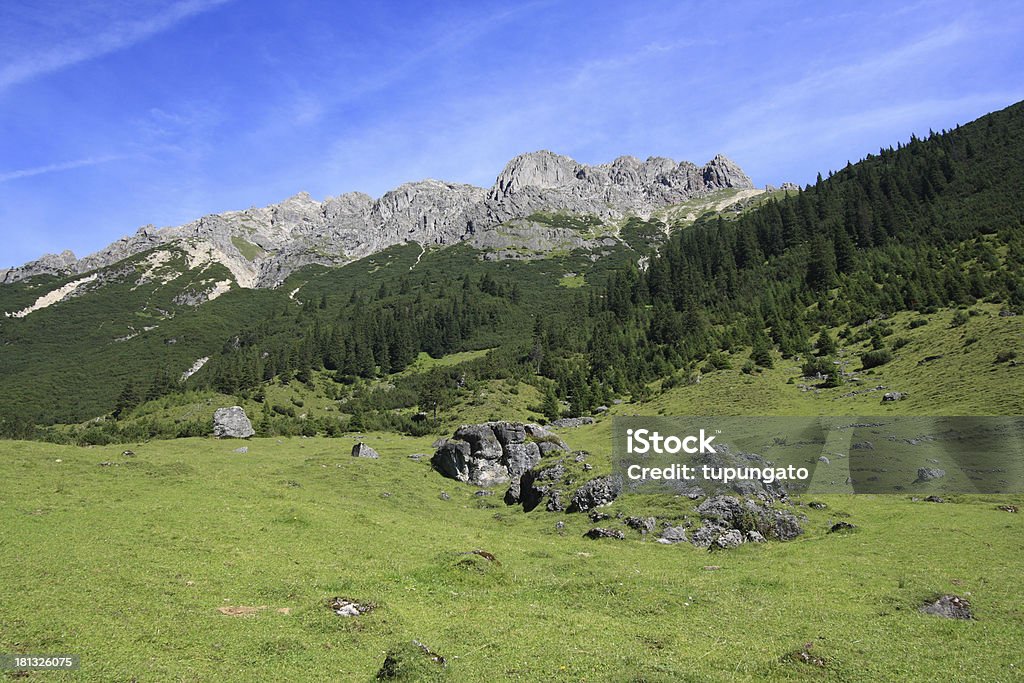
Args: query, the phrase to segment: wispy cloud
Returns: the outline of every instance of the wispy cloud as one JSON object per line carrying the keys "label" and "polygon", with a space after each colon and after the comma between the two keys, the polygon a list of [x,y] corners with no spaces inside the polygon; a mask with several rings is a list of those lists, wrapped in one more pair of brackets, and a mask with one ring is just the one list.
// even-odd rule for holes
{"label": "wispy cloud", "polygon": [[0,173],[0,183],[35,176],[64,171],[107,163],[127,158],[123,155],[109,155],[97,157],[91,157],[71,161],[12,171],[5,173]]}
{"label": "wispy cloud", "polygon": [[224,4],[231,0],[182,0],[161,11],[144,19],[115,23],[108,28],[91,35],[48,46],[36,52],[31,52],[0,66],[0,92],[10,87],[91,59],[122,50],[172,28],[190,18]]}

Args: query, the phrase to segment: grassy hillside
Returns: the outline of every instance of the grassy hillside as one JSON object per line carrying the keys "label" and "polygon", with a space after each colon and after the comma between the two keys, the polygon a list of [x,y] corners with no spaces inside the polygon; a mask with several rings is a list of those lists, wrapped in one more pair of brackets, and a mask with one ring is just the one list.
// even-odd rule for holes
{"label": "grassy hillside", "polygon": [[[666,681],[799,680],[1014,680],[1023,666],[1024,634],[1019,627],[1024,547],[1017,516],[996,509],[997,504],[1024,504],[1022,497],[962,497],[942,506],[898,496],[836,496],[823,498],[829,509],[795,508],[808,517],[808,533],[795,542],[752,545],[714,555],[689,545],[663,546],[631,532],[626,541],[591,541],[581,537],[591,523],[582,514],[525,513],[442,477],[406,455],[429,450],[429,440],[368,433],[366,440],[383,454],[379,461],[350,458],[350,440],[254,439],[245,455],[232,452],[237,443],[192,439],[135,446],[135,457],[121,456],[122,447],[79,448],[6,441],[0,467],[8,484],[0,498],[6,550],[0,557],[0,645],[5,652],[62,652],[82,655],[80,673],[47,675],[46,680],[372,680],[390,649],[416,638],[449,660],[442,680]],[[947,591],[969,596],[978,620],[953,622],[918,613],[918,604]],[[335,595],[376,604],[376,611],[358,618],[337,617],[325,605]],[[824,533],[837,518],[858,525],[851,535]],[[641,508],[635,497],[616,502],[607,512]],[[807,645],[821,666],[792,659]],[[586,433],[565,432],[572,446],[589,445]],[[257,608],[249,616],[229,616],[218,610],[243,607]],[[606,458],[602,437],[595,439],[594,458]],[[493,553],[497,563],[466,553],[477,549]]]}

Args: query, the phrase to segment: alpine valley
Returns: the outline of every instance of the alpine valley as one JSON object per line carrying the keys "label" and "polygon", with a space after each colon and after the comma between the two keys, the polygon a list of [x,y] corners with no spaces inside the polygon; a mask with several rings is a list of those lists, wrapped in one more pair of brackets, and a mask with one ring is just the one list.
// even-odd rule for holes
{"label": "alpine valley", "polygon": [[[318,201],[303,192],[276,205],[208,216],[179,227],[144,228],[83,259],[65,251],[0,273],[0,518],[6,533],[0,560],[0,652],[80,653],[83,680],[446,680],[459,681],[1018,680],[1023,670],[1021,492],[985,495],[945,488],[954,477],[924,454],[951,435],[926,424],[901,431],[890,419],[905,416],[1021,416],[1024,402],[1024,102],[961,126],[896,143],[801,187],[758,188],[731,160],[719,155],[706,164],[626,157],[593,167],[544,150],[513,158],[490,189],[424,179],[374,198],[354,192]],[[726,495],[631,492],[612,467],[612,417],[638,416],[838,416],[843,422],[824,441],[777,439],[759,453],[743,453],[709,430],[704,464],[712,468],[768,467],[764,454],[790,448],[800,467],[814,468],[822,494],[793,494],[777,481],[738,480]],[[853,455],[867,456],[884,442],[898,442],[914,454],[917,476],[884,495],[848,495]],[[844,428],[877,429],[873,441],[836,438]],[[983,473],[1011,478],[1016,460]],[[870,476],[891,475],[891,463],[880,463]]]}

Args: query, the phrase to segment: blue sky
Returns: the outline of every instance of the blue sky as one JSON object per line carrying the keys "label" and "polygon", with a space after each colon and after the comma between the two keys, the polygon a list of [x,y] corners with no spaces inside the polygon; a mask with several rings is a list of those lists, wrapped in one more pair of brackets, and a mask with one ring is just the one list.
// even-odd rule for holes
{"label": "blue sky", "polygon": [[1024,9],[1019,2],[762,2],[511,2],[378,3],[235,0],[133,0],[109,1],[5,0],[0,5],[0,268],[70,247],[81,257],[145,224],[176,225],[208,213],[266,205],[305,189],[318,199],[356,189],[377,196],[403,182],[429,177],[490,186],[508,158],[543,147],[594,164],[623,154],[668,156],[703,163],[720,151],[735,159],[758,183],[802,182],[917,133],[947,128],[1024,99]]}

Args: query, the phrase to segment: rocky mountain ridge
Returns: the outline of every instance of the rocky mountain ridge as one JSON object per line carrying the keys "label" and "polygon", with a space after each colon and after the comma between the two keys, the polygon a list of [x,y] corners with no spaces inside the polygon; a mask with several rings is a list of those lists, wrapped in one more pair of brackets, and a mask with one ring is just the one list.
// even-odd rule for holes
{"label": "rocky mountain ridge", "polygon": [[[578,246],[584,242],[574,231],[530,221],[539,211],[593,216],[603,223],[629,215],[649,215],[651,211],[727,188],[750,189],[753,183],[735,163],[720,154],[703,166],[654,156],[644,161],[624,155],[607,164],[588,165],[546,150],[518,155],[507,164],[490,189],[429,179],[403,184],[375,200],[364,193],[350,192],[319,202],[303,192],[271,206],[209,215],[180,226],[159,229],[149,225],[80,260],[71,251],[48,255],[19,267],[0,270],[0,283],[11,283],[42,274],[69,275],[86,273],[160,246],[177,246],[189,255],[190,263],[220,262],[227,267],[240,287],[277,287],[293,271],[310,264],[340,265],[407,241],[427,245],[448,245],[467,240],[481,248],[513,247],[524,240],[541,249],[556,242]],[[514,222],[512,231],[498,231]]]}

